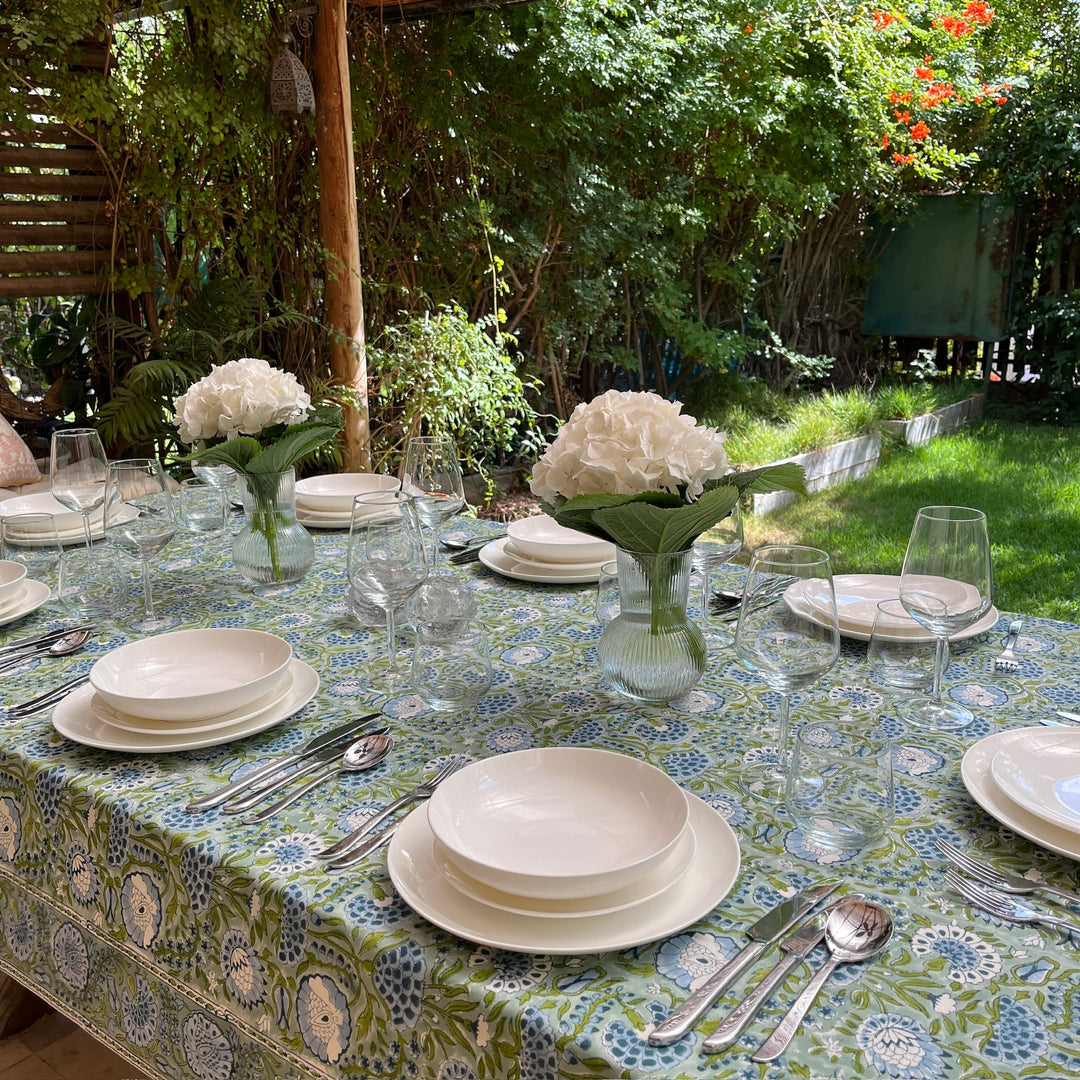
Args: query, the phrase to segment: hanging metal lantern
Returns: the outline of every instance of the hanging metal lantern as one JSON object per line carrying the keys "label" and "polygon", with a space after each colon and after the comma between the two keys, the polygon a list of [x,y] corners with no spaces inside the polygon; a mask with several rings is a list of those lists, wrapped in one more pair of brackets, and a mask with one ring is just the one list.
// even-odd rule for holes
{"label": "hanging metal lantern", "polygon": [[289,47],[296,42],[291,34],[286,33],[281,36],[283,50],[274,56],[270,67],[269,96],[270,109],[274,113],[290,112],[300,114],[308,110],[313,116],[315,112],[315,96],[310,76],[301,61]]}

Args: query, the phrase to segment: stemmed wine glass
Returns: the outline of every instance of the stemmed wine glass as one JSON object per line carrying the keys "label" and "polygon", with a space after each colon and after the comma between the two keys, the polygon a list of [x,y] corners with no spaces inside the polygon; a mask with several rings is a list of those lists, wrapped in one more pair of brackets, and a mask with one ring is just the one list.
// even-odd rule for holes
{"label": "stemmed wine glass", "polygon": [[757,549],[753,554],[745,583],[735,639],[736,655],[746,669],[761,677],[768,687],[779,694],[779,720],[774,763],[765,761],[743,766],[743,785],[752,795],[781,802],[788,769],[790,694],[810,686],[834,667],[839,655],[840,641],[830,556],[825,551],[800,545],[772,545]]}
{"label": "stemmed wine glass", "polygon": [[52,496],[64,506],[81,514],[86,548],[91,546],[90,516],[94,510],[102,505],[105,497],[105,482],[108,460],[98,432],[92,428],[75,428],[56,432],[52,435],[50,457],[50,483]]}
{"label": "stemmed wine glass", "polygon": [[383,682],[392,691],[408,681],[408,675],[399,670],[396,662],[395,609],[411,597],[428,576],[424,539],[412,496],[402,491],[383,491],[358,495],[354,498],[350,527],[347,568],[348,581],[357,593],[386,612],[387,640],[387,659],[383,674]]}
{"label": "stemmed wine glass", "polygon": [[439,553],[438,530],[442,523],[461,510],[465,503],[463,481],[455,443],[451,439],[440,436],[419,436],[409,440],[406,449],[402,478],[402,489],[413,497],[416,512],[422,523],[432,531],[431,570],[436,573],[439,569]]}
{"label": "stemmed wine glass", "polygon": [[106,536],[119,547],[141,560],[144,607],[143,629],[152,630],[164,625],[166,620],[156,618],[151,590],[149,559],[164,548],[177,532],[177,517],[168,479],[159,461],[146,458],[135,458],[116,461],[109,464],[105,483],[104,522]]}
{"label": "stemmed wine glass", "polygon": [[971,626],[986,614],[992,604],[992,575],[986,517],[980,510],[954,506],[928,506],[918,511],[908,543],[900,579],[900,601],[911,617],[932,633],[936,640],[934,676],[930,698],[915,698],[901,711],[904,718],[914,725],[940,731],[958,730],[973,721],[973,713],[957,703],[942,701],[941,682],[950,635]]}
{"label": "stemmed wine glass", "polygon": [[744,540],[743,525],[740,507],[737,501],[733,506],[729,515],[697,537],[693,545],[693,565],[699,570],[702,581],[701,619],[703,636],[710,651],[730,645],[733,637],[725,630],[721,630],[711,619],[711,579],[713,569],[720,567],[741,550]]}

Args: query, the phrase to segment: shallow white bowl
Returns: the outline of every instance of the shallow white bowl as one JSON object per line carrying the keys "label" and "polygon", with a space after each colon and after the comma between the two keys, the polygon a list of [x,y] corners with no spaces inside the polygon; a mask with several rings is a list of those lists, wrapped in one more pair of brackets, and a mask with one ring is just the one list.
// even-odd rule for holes
{"label": "shallow white bowl", "polygon": [[4,605],[13,600],[22,588],[26,574],[26,568],[23,564],[9,560],[0,560],[0,605]]}
{"label": "shallow white bowl", "polygon": [[557,747],[518,751],[479,761],[459,770],[438,787],[428,806],[428,822],[448,858],[471,878],[508,894],[545,899],[590,897],[624,887],[640,878],[663,860],[680,840],[690,814],[684,791],[661,770],[627,755],[587,748]]}
{"label": "shallow white bowl", "polygon": [[265,632],[232,628],[210,628],[180,631],[142,639],[114,650],[93,664],[89,679],[95,691],[114,709],[136,716],[155,720],[184,721],[208,718],[239,708],[270,690],[283,674],[292,656],[291,646],[281,638]]}
{"label": "shallow white bowl", "polygon": [[584,533],[564,527],[546,514],[529,517],[512,522],[507,525],[507,534],[518,552],[535,560],[552,563],[588,563],[608,561],[615,558],[615,545]]}
{"label": "shallow white bowl", "polygon": [[397,490],[400,486],[398,479],[389,475],[364,473],[341,473],[306,478],[297,482],[295,486],[298,505],[314,511],[337,511],[347,515],[351,512],[354,497],[359,494],[387,490]]}
{"label": "shallow white bowl", "polygon": [[[12,497],[0,502],[0,518],[22,514],[40,513],[53,515],[58,532],[82,529],[82,515],[65,507],[49,492],[39,492],[30,494]],[[90,516],[91,524],[101,525],[103,514],[103,506],[99,506],[92,511]]]}

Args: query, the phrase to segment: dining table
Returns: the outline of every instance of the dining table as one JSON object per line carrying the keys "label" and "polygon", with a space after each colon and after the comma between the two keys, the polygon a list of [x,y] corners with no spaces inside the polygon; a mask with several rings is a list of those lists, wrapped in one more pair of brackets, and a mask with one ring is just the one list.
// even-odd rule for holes
{"label": "dining table", "polygon": [[[972,799],[961,772],[965,753],[996,732],[1039,725],[1061,709],[1080,709],[1080,626],[1025,615],[1014,672],[998,672],[991,661],[1015,612],[1005,610],[988,632],[954,644],[944,688],[976,715],[969,727],[946,733],[911,728],[901,718],[902,695],[874,681],[863,641],[845,639],[833,670],[792,699],[792,722],[843,717],[887,732],[897,784],[895,819],[883,839],[847,855],[806,843],[779,802],[746,792],[740,771],[770,754],[776,699],[727,647],[711,653],[701,682],[670,705],[637,704],[607,687],[598,663],[595,583],[517,580],[477,562],[443,568],[469,588],[491,642],[494,681],[477,706],[462,714],[435,710],[410,691],[384,696],[376,666],[384,659],[385,630],[354,614],[346,590],[347,530],[319,529],[314,566],[298,583],[255,585],[234,570],[227,536],[179,534],[153,562],[153,588],[164,631],[206,627],[259,629],[280,636],[318,676],[318,690],[302,709],[265,730],[232,741],[159,752],[85,745],[61,735],[47,710],[19,720],[0,713],[0,968],[131,1062],[134,1076],[207,1080],[387,1078],[532,1080],[738,1078],[1057,1078],[1080,1075],[1080,937],[1052,927],[1012,925],[978,910],[947,886],[939,838],[1029,879],[1077,889],[1079,855],[1050,851],[999,822]],[[556,925],[538,939],[505,940],[476,911],[436,926],[402,898],[390,877],[385,845],[346,870],[328,872],[318,852],[452,759],[472,761],[521,750],[555,746],[605,749],[655,765],[688,793],[704,826],[694,860],[716,895],[700,914],[684,897],[642,927],[615,913],[576,932]],[[701,1043],[750,983],[737,982],[691,1032],[668,1046],[650,1044],[651,1030],[746,943],[745,928],[785,897],[825,880],[884,905],[895,923],[893,938],[881,957],[838,968],[780,1059],[760,1065],[750,1057],[797,992],[794,978],[778,991],[734,1047],[704,1054]],[[370,770],[337,776],[263,822],[249,824],[219,807],[191,814],[186,805],[346,719],[378,711],[395,739],[391,754]],[[36,658],[0,677],[0,701],[7,707],[90,669],[101,656],[140,637],[136,565],[131,561],[129,613],[98,624],[87,648],[63,658]],[[47,603],[0,629],[0,646],[66,621],[55,594]],[[750,978],[772,966],[776,951],[755,963]],[[453,527],[480,533],[488,523],[465,520]],[[408,663],[408,625],[400,633],[401,663]]]}

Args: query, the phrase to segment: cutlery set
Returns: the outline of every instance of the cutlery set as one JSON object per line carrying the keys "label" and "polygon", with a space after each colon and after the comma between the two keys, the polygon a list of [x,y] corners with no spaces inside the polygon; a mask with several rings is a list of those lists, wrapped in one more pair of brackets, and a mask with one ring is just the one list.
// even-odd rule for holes
{"label": "cutlery set", "polygon": [[809,888],[773,908],[744,932],[752,940],[668,1016],[647,1038],[653,1045],[668,1045],[679,1040],[698,1022],[720,995],[768,948],[777,942],[783,955],[702,1044],[704,1052],[713,1053],[732,1047],[754,1018],[758,1011],[788,976],[824,939],[829,958],[816,971],[777,1026],[751,1057],[756,1062],[772,1061],[784,1051],[819,992],[839,964],[865,961],[881,952],[891,939],[894,924],[887,910],[855,893],[844,896],[808,919],[813,909],[839,887],[835,882]]}

